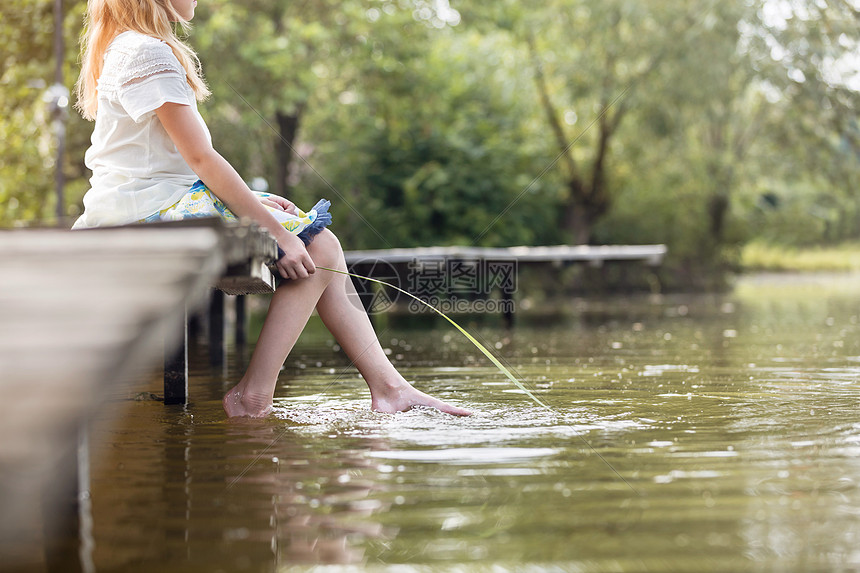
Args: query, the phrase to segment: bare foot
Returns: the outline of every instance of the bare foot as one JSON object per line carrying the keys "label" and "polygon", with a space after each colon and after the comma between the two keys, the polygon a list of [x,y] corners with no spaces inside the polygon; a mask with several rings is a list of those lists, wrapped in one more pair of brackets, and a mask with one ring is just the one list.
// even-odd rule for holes
{"label": "bare foot", "polygon": [[223,407],[228,417],[253,417],[255,418],[264,417],[272,411],[272,404],[271,399],[244,394],[238,385],[227,392],[222,401]]}
{"label": "bare foot", "polygon": [[444,413],[460,416],[471,416],[471,411],[449,404],[419,391],[405,381],[395,388],[391,388],[384,390],[371,390],[372,402],[372,410],[385,413],[391,413],[407,411],[417,406],[421,406],[434,408]]}

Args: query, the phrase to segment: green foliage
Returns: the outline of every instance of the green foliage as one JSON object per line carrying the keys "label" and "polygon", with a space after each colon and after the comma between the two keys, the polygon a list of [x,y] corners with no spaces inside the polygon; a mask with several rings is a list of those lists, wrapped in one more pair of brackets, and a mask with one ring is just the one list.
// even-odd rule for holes
{"label": "green foliage", "polygon": [[854,243],[848,243],[824,247],[816,247],[801,249],[769,244],[763,241],[755,241],[745,246],[741,258],[744,269],[762,271],[791,272],[860,272],[860,244]]}
{"label": "green foliage", "polygon": [[761,25],[746,34],[747,48],[758,85],[768,104],[762,113],[763,123],[761,143],[750,163],[754,166],[743,213],[754,230],[753,236],[788,245],[809,245],[839,242],[860,237],[860,130],[857,119],[860,108],[860,81],[856,59],[860,44],[857,11],[845,2],[794,2],[760,6]]}
{"label": "green foliage", "polygon": [[[46,94],[54,79],[53,39],[54,27],[53,1],[49,0],[8,0],[3,3],[0,19],[0,138],[3,142],[0,152],[0,226],[67,224],[56,220],[56,198],[54,181],[56,162],[56,138]],[[82,193],[84,171],[81,144],[88,140],[88,129],[79,117],[70,117],[66,129],[68,151],[61,166],[68,180],[64,212],[68,216],[74,215]],[[68,48],[63,67],[65,83],[69,88],[76,78],[77,40],[86,0],[66,0],[63,32]]]}
{"label": "green foliage", "polygon": [[[846,3],[746,1],[650,0],[463,0],[452,4],[422,0],[247,0],[209,0],[201,4],[189,42],[199,51],[214,97],[200,107],[211,128],[216,146],[248,180],[261,177],[304,206],[323,196],[334,201],[335,227],[347,248],[450,244],[552,244],[585,237],[596,243],[668,243],[668,268],[720,272],[737,264],[741,244],[759,238],[772,244],[811,245],[860,239],[860,96],[855,59],[860,39],[856,12]],[[43,93],[52,80],[51,0],[4,0],[0,34],[0,225],[53,221],[53,176],[55,141]],[[88,175],[82,164],[91,126],[74,116],[69,120],[66,162],[68,215],[78,210]],[[66,83],[70,88],[76,76],[77,36],[85,1],[66,1]],[[296,152],[285,155],[285,140]]]}
{"label": "green foliage", "polygon": [[[558,240],[554,227],[554,196],[548,195],[546,182],[533,181],[544,165],[538,124],[528,121],[528,111],[533,102],[528,78],[516,73],[517,55],[497,37],[474,34],[452,34],[447,41],[393,69],[367,69],[360,84],[354,86],[356,102],[324,119],[325,124],[316,127],[344,135],[319,152],[319,161],[324,165],[332,165],[351,150],[355,158],[342,164],[343,171],[332,174],[333,187],[353,190],[368,228],[349,225],[345,230],[351,242],[363,246],[406,246],[440,244],[534,244]],[[397,91],[398,96],[379,88],[383,83]],[[359,220],[358,213],[346,213],[347,220]],[[420,91],[406,89],[408,85],[420,85]],[[356,125],[355,116],[367,118]],[[484,65],[488,59],[496,65]]]}

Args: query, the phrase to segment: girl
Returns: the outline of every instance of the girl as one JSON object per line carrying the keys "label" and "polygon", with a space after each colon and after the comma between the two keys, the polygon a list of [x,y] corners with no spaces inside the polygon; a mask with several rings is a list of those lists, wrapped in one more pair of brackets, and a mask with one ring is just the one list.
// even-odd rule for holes
{"label": "girl", "polygon": [[209,95],[195,53],[176,37],[172,23],[187,28],[194,15],[196,0],[89,0],[81,76],[77,84],[77,106],[86,119],[95,120],[92,144],[85,157],[87,167],[92,170],[91,187],[84,198],[85,211],[73,227],[82,228],[161,219],[206,198],[228,216],[251,217],[272,234],[285,254],[276,262],[279,273],[287,281],[274,292],[264,326],[245,375],[222,399],[227,416],[263,417],[271,410],[277,375],[314,309],[362,374],[370,390],[373,410],[383,412],[404,411],[416,406],[433,407],[450,414],[467,415],[471,412],[431,397],[413,388],[391,365],[377,339],[367,315],[349,300],[354,291],[347,276],[329,272],[315,272],[316,265],[346,270],[345,260],[337,237],[326,229],[314,229],[318,234],[300,239],[278,221],[305,216],[291,202],[276,196],[255,196],[230,164],[213,149],[210,134],[195,104]]}

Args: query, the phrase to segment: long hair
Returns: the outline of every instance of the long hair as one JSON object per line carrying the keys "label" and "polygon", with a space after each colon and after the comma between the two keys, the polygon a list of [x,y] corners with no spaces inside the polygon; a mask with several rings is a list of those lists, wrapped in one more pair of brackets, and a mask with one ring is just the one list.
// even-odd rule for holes
{"label": "long hair", "polygon": [[133,31],[159,39],[168,44],[186,72],[186,78],[198,101],[210,96],[210,92],[203,79],[199,60],[194,51],[179,39],[171,22],[175,22],[186,32],[191,25],[177,13],[169,0],[88,0],[88,4],[84,30],[82,34],[82,70],[76,85],[77,107],[85,119],[94,120],[97,112],[97,82],[102,72],[104,55],[111,42],[122,32]]}

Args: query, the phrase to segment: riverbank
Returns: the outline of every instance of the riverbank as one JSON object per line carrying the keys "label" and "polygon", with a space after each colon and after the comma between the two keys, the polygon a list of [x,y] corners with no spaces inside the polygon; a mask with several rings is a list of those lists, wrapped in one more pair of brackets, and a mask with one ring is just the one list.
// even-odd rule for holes
{"label": "riverbank", "polygon": [[821,247],[795,248],[771,245],[759,242],[753,242],[744,247],[741,254],[741,265],[745,272],[855,272],[860,271],[860,243],[847,243],[840,245]]}

